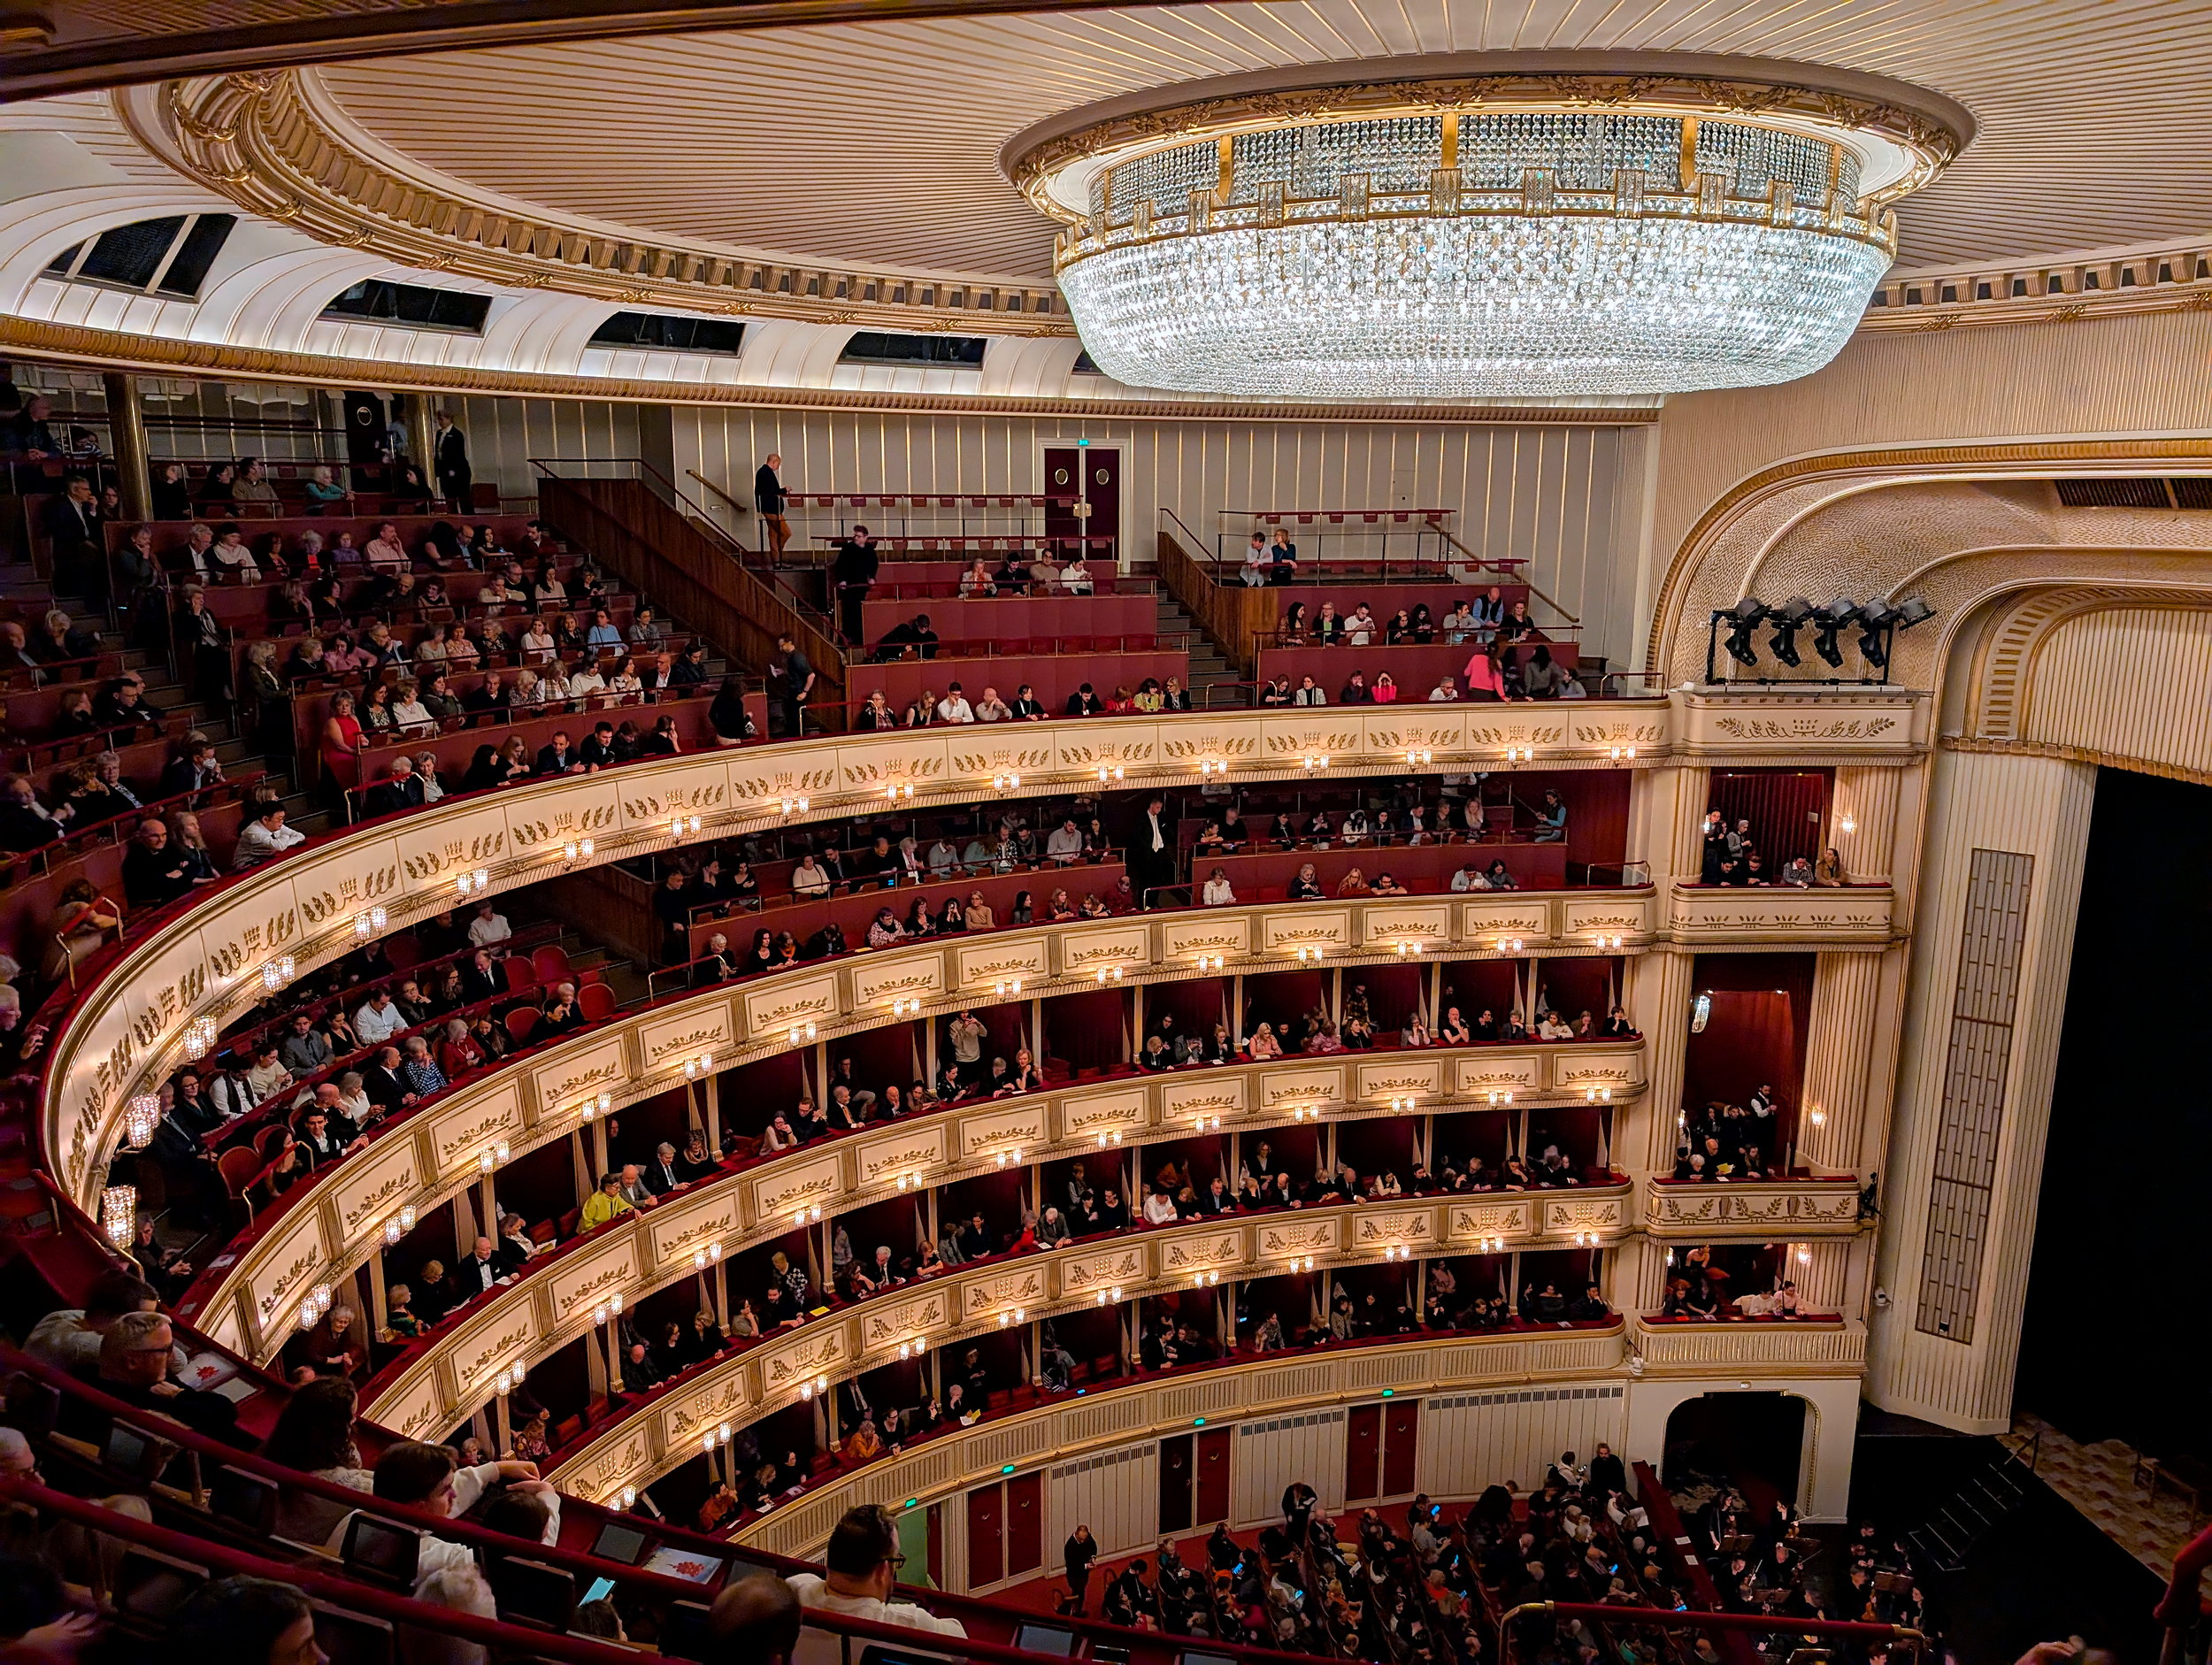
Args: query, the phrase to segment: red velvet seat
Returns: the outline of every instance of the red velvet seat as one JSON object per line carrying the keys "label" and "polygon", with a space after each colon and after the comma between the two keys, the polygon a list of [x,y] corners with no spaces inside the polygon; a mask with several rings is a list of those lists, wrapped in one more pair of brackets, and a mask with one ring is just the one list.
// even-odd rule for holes
{"label": "red velvet seat", "polygon": [[578,991],[578,1006],[587,1021],[600,1021],[613,1016],[618,1007],[612,989],[602,982],[591,982],[581,985]]}
{"label": "red velvet seat", "polygon": [[530,968],[537,982],[549,986],[571,977],[571,968],[566,952],[559,947],[549,945],[535,949],[530,956]]}
{"label": "red velvet seat", "polygon": [[511,1009],[504,1016],[503,1022],[510,1035],[518,1046],[526,1045],[538,1023],[540,1013],[534,1008],[523,1006]]}
{"label": "red velvet seat", "polygon": [[506,985],[510,992],[520,992],[532,986],[535,980],[533,959],[518,955],[511,955],[501,963]]}

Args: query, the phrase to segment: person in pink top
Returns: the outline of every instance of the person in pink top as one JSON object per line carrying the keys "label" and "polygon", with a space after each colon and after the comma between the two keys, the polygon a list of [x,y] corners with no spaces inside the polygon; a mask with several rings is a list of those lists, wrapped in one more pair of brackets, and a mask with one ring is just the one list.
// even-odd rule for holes
{"label": "person in pink top", "polygon": [[1477,648],[1467,663],[1463,674],[1468,697],[1478,698],[1485,695],[1502,700],[1508,698],[1502,670],[1495,656],[1494,643],[1486,643]]}
{"label": "person in pink top", "polygon": [[395,523],[380,524],[376,535],[366,547],[365,556],[372,568],[380,572],[398,572],[408,567],[409,559]]}

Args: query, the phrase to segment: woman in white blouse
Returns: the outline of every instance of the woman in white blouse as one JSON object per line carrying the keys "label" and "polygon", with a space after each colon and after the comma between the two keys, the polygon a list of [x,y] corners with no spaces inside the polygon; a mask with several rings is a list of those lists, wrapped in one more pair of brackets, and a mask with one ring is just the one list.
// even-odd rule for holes
{"label": "woman in white blouse", "polygon": [[556,642],[542,618],[533,618],[519,644],[523,656],[527,662],[542,663],[551,661],[556,650]]}
{"label": "woman in white blouse", "polygon": [[1173,1199],[1164,1192],[1156,1188],[1147,1195],[1141,1212],[1145,1222],[1148,1225],[1171,1225],[1177,1222],[1179,1216]]}
{"label": "woman in white blouse", "polygon": [[1202,903],[1208,907],[1228,905],[1236,902],[1233,890],[1223,867],[1216,866],[1202,888]]}
{"label": "woman in white blouse", "polygon": [[413,656],[417,662],[443,664],[449,658],[446,625],[434,623],[429,625],[426,635],[414,648]]}

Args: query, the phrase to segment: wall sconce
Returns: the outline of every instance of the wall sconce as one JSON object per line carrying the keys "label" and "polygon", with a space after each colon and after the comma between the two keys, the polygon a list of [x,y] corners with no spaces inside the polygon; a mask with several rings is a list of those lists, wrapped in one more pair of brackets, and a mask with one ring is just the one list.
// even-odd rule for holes
{"label": "wall sconce", "polygon": [[1386,1245],[1384,1258],[1387,1261],[1402,1261],[1409,1258],[1409,1249],[1402,1244]]}
{"label": "wall sconce", "polygon": [[1855,832],[1857,829],[1857,823],[1855,816],[1847,812],[1839,817],[1838,826],[1839,832],[1848,835]]}
{"label": "wall sconce", "polygon": [[1194,957],[1194,965],[1200,971],[1220,971],[1225,967],[1225,956],[1217,953],[1210,955],[1202,953]]}
{"label": "wall sconce", "polygon": [[810,1400],[817,1393],[826,1393],[828,1386],[826,1376],[818,1376],[810,1381],[802,1381],[799,1391],[802,1400]]}
{"label": "wall sconce", "polygon": [[611,1093],[603,1091],[593,1098],[586,1098],[578,1108],[581,1122],[588,1125],[593,1123],[598,1116],[607,1114],[611,1109]]}
{"label": "wall sconce", "polygon": [[1295,958],[1302,964],[1319,962],[1325,957],[1325,948],[1319,946],[1308,945],[1297,947],[1294,951]]}
{"label": "wall sconce", "polygon": [[910,800],[914,796],[915,788],[910,781],[892,783],[887,786],[886,794],[887,802],[897,802],[902,797]]}
{"label": "wall sconce", "polygon": [[510,1160],[511,1147],[508,1141],[501,1140],[495,1145],[485,1147],[479,1155],[478,1166],[480,1172],[490,1173],[496,1165],[503,1165]]}
{"label": "wall sconce", "polygon": [[1202,1112],[1196,1115],[1194,1119],[1194,1131],[1203,1133],[1208,1131],[1219,1131],[1223,1118],[1218,1115],[1208,1116]]}
{"label": "wall sconce", "polygon": [[1809,1124],[1816,1126],[1824,1125],[1827,1118],[1824,1110],[1817,1107],[1808,1107],[1807,1117]]}
{"label": "wall sconce", "polygon": [[465,871],[456,875],[456,885],[458,894],[465,898],[488,888],[488,871],[483,867],[470,871]]}
{"label": "wall sconce", "polygon": [[1001,772],[991,776],[991,783],[995,789],[1003,792],[1020,788],[1022,777],[1017,772]]}
{"label": "wall sconce", "polygon": [[1018,1307],[1010,1310],[1002,1309],[998,1314],[999,1325],[1002,1328],[1025,1322],[1025,1308]]}
{"label": "wall sconce", "polygon": [[1395,946],[1396,953],[1402,957],[1418,955],[1424,952],[1425,944],[1417,940],[1398,942]]}
{"label": "wall sconce", "polygon": [[593,1308],[592,1320],[595,1326],[603,1327],[610,1321],[611,1314],[606,1303],[600,1303]]}
{"label": "wall sconce", "polygon": [[1624,939],[1622,935],[1617,933],[1609,934],[1601,932],[1594,934],[1593,940],[1594,946],[1600,948],[1609,948],[1618,949],[1623,946]]}
{"label": "wall sconce", "polygon": [[1432,748],[1410,749],[1405,755],[1406,762],[1412,766],[1419,766],[1432,763],[1434,754]]}
{"label": "wall sconce", "polygon": [[910,1340],[898,1342],[895,1351],[899,1360],[907,1360],[918,1354],[921,1350],[918,1343]]}
{"label": "wall sconce", "polygon": [[1610,1103],[1613,1094],[1612,1087],[1609,1086],[1586,1088],[1586,1102],[1593,1103],[1602,1102]]}
{"label": "wall sconce", "polygon": [[692,1259],[695,1270],[703,1271],[710,1264],[718,1263],[722,1256],[721,1246],[718,1243],[695,1250]]}
{"label": "wall sconce", "polygon": [[1793,1255],[1797,1262],[1801,1265],[1809,1265],[1812,1258],[1809,1245],[1799,1245],[1794,1248]]}
{"label": "wall sconce", "polygon": [[1122,967],[1117,965],[1098,970],[1094,975],[1096,983],[1102,986],[1110,982],[1118,982],[1123,980],[1124,971]]}
{"label": "wall sconce", "polygon": [[1317,1107],[1304,1105],[1292,1107],[1291,1116],[1294,1122],[1300,1122],[1317,1118],[1320,1113]]}
{"label": "wall sconce", "polygon": [[795,1225],[803,1226],[813,1222],[818,1222],[823,1216],[820,1205],[802,1206],[794,1211],[794,1222]]}
{"label": "wall sconce", "polygon": [[387,1247],[396,1247],[414,1227],[417,1218],[415,1210],[411,1204],[401,1208],[396,1215],[386,1219],[381,1227],[381,1234]]}
{"label": "wall sconce", "polygon": [[261,968],[261,978],[266,990],[273,994],[293,979],[296,972],[296,956],[288,953],[264,963]]}
{"label": "wall sconce", "polygon": [[1517,937],[1502,937],[1495,941],[1495,951],[1501,954],[1510,953],[1519,954],[1524,948],[1525,940]]}
{"label": "wall sconce", "polygon": [[695,835],[701,831],[703,818],[695,814],[688,816],[678,815],[672,817],[671,825],[671,836],[680,840],[687,832]]}
{"label": "wall sconce", "polygon": [[1316,1258],[1311,1255],[1290,1256],[1286,1269],[1291,1272],[1312,1272],[1316,1267]]}
{"label": "wall sconce", "polygon": [[119,1249],[127,1248],[135,1233],[138,1192],[133,1185],[111,1185],[103,1190],[101,1200],[101,1219],[104,1231],[112,1245]]}
{"label": "wall sconce", "polygon": [[1123,1142],[1125,1137],[1119,1130],[1099,1132],[1096,1138],[1097,1147],[1103,1149],[1112,1146],[1120,1146]]}
{"label": "wall sconce", "polygon": [[788,1043],[795,1047],[814,1040],[818,1032],[817,1024],[811,1021],[800,1024],[792,1025],[788,1032]]}
{"label": "wall sconce", "polygon": [[182,1047],[188,1060],[196,1062],[204,1057],[212,1047],[218,1036],[218,1031],[214,1019],[209,1016],[193,1019],[183,1033]]}
{"label": "wall sconce", "polygon": [[354,929],[357,938],[366,940],[386,930],[388,920],[388,909],[380,903],[365,909],[355,917]]}
{"label": "wall sconce", "polygon": [[804,795],[783,797],[779,803],[781,815],[787,817],[808,810],[810,806],[810,799]]}
{"label": "wall sconce", "polygon": [[682,1070],[687,1080],[708,1075],[712,1072],[713,1056],[712,1053],[703,1053],[683,1062]]}
{"label": "wall sconce", "polygon": [[1011,1166],[1020,1166],[1021,1152],[1018,1145],[1002,1149],[995,1153],[995,1165],[1002,1169]]}
{"label": "wall sconce", "polygon": [[1513,1101],[1513,1092],[1509,1089],[1492,1089],[1487,1094],[1487,1102],[1490,1107],[1510,1106]]}
{"label": "wall sconce", "polygon": [[1110,1303],[1118,1303],[1122,1300],[1123,1291],[1121,1286],[1116,1285],[1097,1292],[1096,1304],[1102,1307]]}
{"label": "wall sconce", "polygon": [[1479,1235],[1476,1239],[1477,1253],[1490,1254],[1505,1252],[1506,1239],[1502,1234]]}
{"label": "wall sconce", "polygon": [[1219,774],[1226,774],[1227,763],[1224,761],[1202,757],[1198,762],[1197,766],[1202,779]]}
{"label": "wall sconce", "polygon": [[1308,755],[1302,760],[1303,768],[1310,773],[1326,769],[1331,765],[1329,756]]}
{"label": "wall sconce", "polygon": [[1119,780],[1125,779],[1125,768],[1122,764],[1102,765],[1097,769],[1096,777],[1101,783],[1105,783],[1110,780]]}
{"label": "wall sconce", "polygon": [[160,1113],[159,1097],[153,1093],[141,1093],[131,1098],[127,1106],[122,1125],[125,1148],[134,1151],[144,1148],[150,1141],[157,1128]]}
{"label": "wall sconce", "polygon": [[1505,750],[1504,760],[1509,763],[1533,760],[1533,747],[1517,747],[1509,746]]}
{"label": "wall sconce", "polygon": [[1633,744],[1627,745],[1615,744],[1609,749],[1609,757],[1614,762],[1632,761],[1637,754],[1637,748]]}
{"label": "wall sconce", "polygon": [[897,1175],[895,1180],[895,1190],[903,1192],[910,1188],[918,1190],[924,1185],[923,1170],[919,1169]]}
{"label": "wall sconce", "polygon": [[592,857],[595,848],[595,840],[588,836],[580,840],[571,840],[565,842],[562,852],[565,860],[572,863],[580,858],[588,859]]}
{"label": "wall sconce", "polygon": [[1573,1244],[1578,1247],[1587,1247],[1596,1246],[1599,1240],[1598,1233],[1592,1230],[1578,1230],[1572,1235]]}
{"label": "wall sconce", "polygon": [[902,997],[894,999],[888,1002],[888,1009],[894,1017],[918,1015],[922,1009],[922,1001],[918,997],[910,999]]}
{"label": "wall sconce", "polygon": [[1417,1109],[1417,1101],[1412,1096],[1392,1097],[1388,1101],[1389,1108],[1394,1112],[1404,1113],[1412,1112]]}
{"label": "wall sconce", "polygon": [[1193,1273],[1193,1287],[1207,1287],[1217,1285],[1220,1280],[1219,1270],[1202,1270]]}

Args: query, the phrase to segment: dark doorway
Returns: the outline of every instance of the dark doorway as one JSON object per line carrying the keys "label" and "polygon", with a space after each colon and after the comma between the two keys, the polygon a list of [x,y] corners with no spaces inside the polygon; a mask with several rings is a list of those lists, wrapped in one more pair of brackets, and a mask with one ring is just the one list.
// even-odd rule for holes
{"label": "dark doorway", "polygon": [[1678,1406],[1668,1419],[1662,1478],[1670,1492],[1679,1493],[1703,1483],[1734,1485],[1758,1512],[1772,1500],[1795,1504],[1806,1427],[1807,1402],[1800,1398],[1775,1392],[1737,1392],[1704,1394]]}
{"label": "dark doorway", "polygon": [[1118,449],[1086,445],[1047,448],[1044,454],[1047,498],[1045,526],[1048,539],[1097,539],[1084,549],[1085,557],[1117,564],[1119,559],[1120,459]]}

